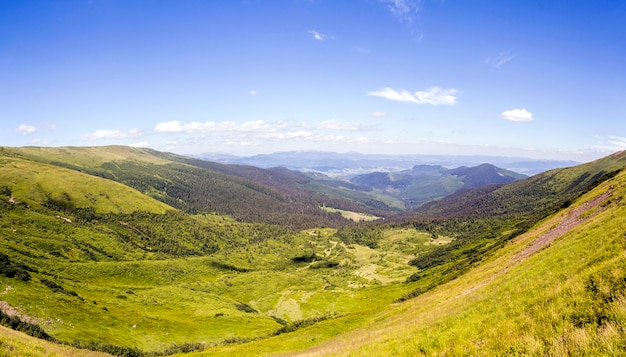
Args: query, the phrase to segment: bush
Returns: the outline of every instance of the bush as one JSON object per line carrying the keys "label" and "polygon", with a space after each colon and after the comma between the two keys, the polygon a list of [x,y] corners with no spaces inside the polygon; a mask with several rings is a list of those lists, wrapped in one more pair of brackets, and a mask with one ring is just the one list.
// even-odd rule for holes
{"label": "bush", "polygon": [[31,270],[27,266],[11,262],[8,256],[4,254],[0,253],[0,275],[3,275],[9,278],[16,278],[23,281],[27,281],[31,280],[31,277],[27,270]]}
{"label": "bush", "polygon": [[63,287],[52,281],[45,279],[41,279],[41,282],[49,288],[53,292],[58,293],[56,292],[76,297],[81,300],[85,300],[83,298],[78,295],[75,291],[69,290],[64,289]]}
{"label": "bush", "polygon": [[239,310],[248,313],[258,313],[258,311],[248,305],[244,303],[238,303],[234,306]]}

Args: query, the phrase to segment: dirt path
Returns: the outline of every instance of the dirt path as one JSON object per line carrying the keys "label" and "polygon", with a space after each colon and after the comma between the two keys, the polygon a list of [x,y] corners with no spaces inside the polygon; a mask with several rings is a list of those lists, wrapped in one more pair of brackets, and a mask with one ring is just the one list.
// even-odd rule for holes
{"label": "dirt path", "polygon": [[[604,207],[599,207],[601,203],[607,201],[611,195],[611,190],[604,193],[567,212],[555,226],[535,239],[534,241],[521,252],[511,257],[511,263],[502,269],[494,273],[490,278],[454,297],[455,299],[469,294],[491,283],[497,277],[507,272],[512,268],[523,262],[534,253],[551,244],[556,239],[562,236],[604,210]],[[596,208],[596,210],[592,212]]]}
{"label": "dirt path", "polygon": [[583,214],[599,206],[601,203],[606,201],[610,197],[611,193],[608,191],[575,208],[568,212],[556,226],[540,236],[522,252],[515,255],[511,260],[518,261],[516,260],[522,261],[535,252],[552,243],[557,238],[565,234],[585,221],[591,218],[605,209],[601,208],[590,214],[583,216]]}

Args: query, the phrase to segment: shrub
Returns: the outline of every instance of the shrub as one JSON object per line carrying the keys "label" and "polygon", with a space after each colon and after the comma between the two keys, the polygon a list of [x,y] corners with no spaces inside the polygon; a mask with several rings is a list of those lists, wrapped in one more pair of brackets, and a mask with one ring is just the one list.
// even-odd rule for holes
{"label": "shrub", "polygon": [[28,272],[29,268],[27,266],[11,262],[11,261],[7,255],[0,253],[0,275],[3,275],[9,278],[16,278],[23,281],[27,281],[31,280],[31,276]]}
{"label": "shrub", "polygon": [[244,303],[238,303],[234,306],[239,310],[248,313],[258,313],[258,311],[248,305]]}

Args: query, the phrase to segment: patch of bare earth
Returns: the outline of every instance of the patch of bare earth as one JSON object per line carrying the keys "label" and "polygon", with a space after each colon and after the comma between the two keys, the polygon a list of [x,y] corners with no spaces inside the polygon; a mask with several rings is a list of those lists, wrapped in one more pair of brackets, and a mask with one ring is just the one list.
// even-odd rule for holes
{"label": "patch of bare earth", "polygon": [[522,261],[535,252],[552,243],[556,238],[560,237],[573,229],[585,221],[591,218],[605,209],[601,207],[590,214],[584,214],[597,207],[602,203],[608,200],[611,194],[609,191],[604,193],[577,207],[568,212],[556,226],[540,236],[530,245],[523,251],[515,255],[512,259]]}
{"label": "patch of bare earth", "polygon": [[562,236],[604,210],[605,208],[600,206],[602,203],[607,201],[611,195],[610,190],[577,207],[572,209],[563,216],[559,222],[546,232],[541,235],[522,251],[511,258],[512,263],[494,274],[487,280],[479,284],[468,289],[454,298],[457,298],[472,293],[480,288],[489,284],[498,276],[506,272],[511,268],[519,264],[525,260],[531,255],[549,245],[556,239]]}
{"label": "patch of bare earth", "polygon": [[22,314],[9,304],[5,301],[0,301],[0,311],[1,311],[8,316],[13,317],[17,317],[22,321],[27,323],[36,324],[40,324],[42,321],[39,319],[34,318],[24,314]]}

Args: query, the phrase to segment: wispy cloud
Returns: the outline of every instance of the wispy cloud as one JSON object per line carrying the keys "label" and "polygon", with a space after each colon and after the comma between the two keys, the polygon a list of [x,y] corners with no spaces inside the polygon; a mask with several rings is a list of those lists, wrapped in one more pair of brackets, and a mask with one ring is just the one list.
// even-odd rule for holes
{"label": "wispy cloud", "polygon": [[421,11],[424,0],[379,0],[382,4],[386,5],[387,8],[393,15],[397,19],[401,22],[407,24],[407,25],[412,36],[417,42],[421,42],[424,37],[424,33],[417,21],[418,16]]}
{"label": "wispy cloud", "polygon": [[29,135],[34,133],[38,130],[37,129],[35,126],[24,124],[20,124],[16,130],[19,133],[25,135]]}
{"label": "wispy cloud", "polygon": [[534,120],[533,115],[533,114],[525,109],[513,109],[511,110],[507,110],[501,113],[502,117],[507,120],[517,122],[529,122]]}
{"label": "wispy cloud", "polygon": [[376,117],[384,117],[385,115],[385,113],[384,112],[376,111],[371,114],[371,116]]}
{"label": "wispy cloud", "polygon": [[216,122],[211,121],[203,122],[192,122],[184,124],[176,120],[174,121],[162,122],[157,124],[154,129],[155,132],[162,133],[191,133],[208,132],[221,131],[234,129],[238,126],[234,122],[230,121]]}
{"label": "wispy cloud", "polygon": [[382,3],[386,4],[390,12],[400,20],[408,22],[413,22],[414,16],[421,10],[422,0],[381,0]]}
{"label": "wispy cloud", "polygon": [[404,90],[397,91],[389,87],[387,87],[378,91],[371,91],[366,93],[366,95],[379,97],[394,101],[407,102],[409,103],[437,105],[453,105],[457,103],[457,96],[458,90],[453,88],[449,89],[445,89],[438,87],[432,87],[425,91],[419,91],[412,93],[408,91]]}
{"label": "wispy cloud", "polygon": [[601,155],[606,155],[607,152],[613,152],[626,150],[626,137],[621,136],[611,135],[607,137],[599,135],[595,135],[596,139],[602,143],[597,145],[592,146],[592,148],[599,150],[604,154]]}
{"label": "wispy cloud", "polygon": [[140,137],[144,134],[141,130],[137,129],[133,129],[125,131],[121,130],[113,129],[102,129],[94,131],[93,133],[83,135],[80,139],[84,141],[92,141],[100,139],[123,139]]}
{"label": "wispy cloud", "polygon": [[362,125],[358,123],[347,123],[332,119],[332,120],[323,121],[316,127],[319,129],[342,130],[343,131],[356,131],[361,129]]}
{"label": "wispy cloud", "polygon": [[519,55],[519,53],[515,53],[511,51],[504,51],[506,52],[502,52],[495,56],[490,56],[485,59],[485,63],[497,69],[499,69],[506,64],[515,58]]}
{"label": "wispy cloud", "polygon": [[322,33],[315,30],[308,30],[309,34],[311,34],[314,39],[318,41],[324,41],[330,39],[334,38],[333,37]]}
{"label": "wispy cloud", "polygon": [[[308,125],[295,124],[283,121],[271,122],[260,120],[238,123],[230,121],[214,122],[215,121],[181,123],[179,120],[157,123],[153,131],[157,134],[169,135],[175,134],[180,137],[166,141],[170,151],[177,147],[189,145],[192,141],[196,145],[216,145],[243,146],[255,146],[279,143],[303,141],[309,142],[324,143],[334,142],[343,144],[348,143],[362,144],[370,141],[368,137],[351,135],[346,133],[355,133],[364,130],[362,124],[356,123],[349,123],[336,120],[330,120],[322,121],[316,124]],[[335,131],[344,131],[346,135],[336,135]]]}
{"label": "wispy cloud", "polygon": [[619,150],[626,150],[626,137],[614,136],[609,136],[609,143],[615,148]]}
{"label": "wispy cloud", "polygon": [[134,147],[141,148],[150,147],[150,143],[146,142],[135,142],[137,143],[133,143],[129,144],[129,146]]}
{"label": "wispy cloud", "polygon": [[251,96],[257,96],[258,94],[258,92],[257,91],[253,89],[254,90],[251,90],[247,93]]}

